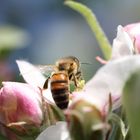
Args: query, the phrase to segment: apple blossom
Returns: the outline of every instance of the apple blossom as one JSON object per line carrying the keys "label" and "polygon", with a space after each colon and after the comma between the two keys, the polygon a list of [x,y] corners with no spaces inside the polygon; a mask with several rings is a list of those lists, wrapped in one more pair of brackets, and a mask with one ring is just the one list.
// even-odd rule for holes
{"label": "apple blossom", "polygon": [[117,31],[117,35],[115,39],[113,40],[112,53],[112,59],[114,59],[128,55],[132,55],[140,53],[140,28],[139,30],[140,26],[140,23],[131,23],[133,24],[129,24],[123,27],[120,25],[118,26]]}
{"label": "apple blossom", "polygon": [[[111,60],[117,59],[128,55],[134,55],[136,52],[136,50],[134,46],[134,39],[132,39],[132,36],[131,38],[125,27],[122,27],[120,24],[117,28],[117,36],[114,38],[112,46],[112,52],[110,61]],[[109,61],[107,61],[103,59],[98,56],[96,58],[97,62],[98,60],[101,64],[105,64]]]}
{"label": "apple blossom", "polygon": [[[90,136],[94,136],[95,130],[94,132],[93,128],[98,128],[99,132],[98,139],[99,137],[103,138],[103,134],[107,134],[107,131],[109,128],[107,120],[110,113],[110,108],[112,111],[118,109],[121,105],[122,104],[121,99],[123,87],[126,81],[130,75],[131,73],[140,68],[140,63],[139,61],[140,57],[139,55],[135,55],[133,56],[126,56],[109,62],[98,70],[97,72],[90,81],[88,81],[82,91],[73,93],[73,99],[71,104],[67,110],[66,112],[68,120],[69,128],[72,139],[76,138],[80,140],[82,135],[83,135],[83,140],[84,138],[86,139],[90,134]],[[79,137],[74,134],[75,130],[79,135]],[[74,124],[78,125],[76,128]]]}
{"label": "apple blossom", "polygon": [[[57,123],[44,131],[38,136],[37,140],[72,140],[94,140],[101,140],[110,139],[109,137],[114,130],[115,123],[113,124],[110,116],[118,117],[121,124],[120,129],[124,140],[127,134],[125,124],[122,119],[115,111],[122,108],[118,108],[122,105],[122,99],[121,101],[124,86],[126,82],[130,75],[138,69],[140,69],[140,55],[136,55],[140,52],[140,37],[138,28],[140,27],[140,23],[131,24],[124,27],[123,28],[120,24],[117,29],[117,36],[113,41],[113,45],[112,49],[111,49],[110,44],[106,38],[106,37],[100,38],[105,35],[99,30],[98,32],[98,25],[94,24],[96,21],[96,19],[90,10],[89,10],[84,6],[74,2],[68,1],[66,4],[81,13],[85,17],[89,24],[92,28],[91,29],[95,32],[97,40],[101,47],[104,55],[107,61],[100,58],[101,57],[95,57],[98,61],[105,65],[99,69],[89,82],[88,81],[80,91],[74,91],[71,95],[71,100],[69,105],[67,109],[63,111],[58,110],[53,99],[49,87],[46,91],[42,88],[46,80],[42,73],[33,65],[25,61],[17,61],[20,72],[27,84],[20,83],[14,82],[3,82],[3,86],[0,91],[0,130],[8,135],[10,140],[10,133],[15,132],[13,136],[15,140],[17,140],[17,135],[19,134],[23,137],[20,139],[26,139],[23,135],[31,135],[34,140],[40,132],[50,125]],[[62,122],[56,123],[57,120],[56,117],[65,115],[66,122]],[[110,60],[110,58],[111,50],[112,50],[112,56]],[[52,109],[51,105],[52,105],[57,108]],[[81,80],[80,82],[81,86],[83,84]],[[43,126],[45,121],[45,127]]]}
{"label": "apple blossom", "polygon": [[13,82],[2,82],[3,86],[0,91],[0,122],[6,126],[10,128],[12,128],[17,129],[15,130],[20,132],[18,133],[26,134],[27,129],[26,127],[26,131],[24,130],[27,124],[28,126],[32,125],[33,126],[28,128],[30,129],[34,127],[35,128],[39,128],[43,120],[43,116],[42,103],[41,95],[39,89],[36,88],[36,89],[27,84],[23,83]]}

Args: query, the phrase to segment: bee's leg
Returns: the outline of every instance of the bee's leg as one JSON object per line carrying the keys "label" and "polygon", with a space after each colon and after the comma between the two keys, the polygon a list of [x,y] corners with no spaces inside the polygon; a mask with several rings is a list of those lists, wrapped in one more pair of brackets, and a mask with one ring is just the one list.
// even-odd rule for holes
{"label": "bee's leg", "polygon": [[50,77],[48,77],[45,82],[43,86],[43,89],[47,89],[48,87],[48,83],[50,79]]}
{"label": "bee's leg", "polygon": [[73,78],[74,84],[77,89],[78,86],[78,82],[76,77],[73,73]]}
{"label": "bee's leg", "polygon": [[82,79],[82,75],[81,71],[79,71],[74,75],[73,73],[73,77],[74,81],[76,87],[78,87],[78,81],[82,80],[83,78]]}
{"label": "bee's leg", "polygon": [[76,91],[78,91],[82,90],[85,84],[85,80],[83,79],[81,71],[79,71],[75,74],[77,75],[74,75],[74,80],[76,88]]}
{"label": "bee's leg", "polygon": [[77,80],[83,80],[82,73],[81,71],[78,71],[75,76]]}

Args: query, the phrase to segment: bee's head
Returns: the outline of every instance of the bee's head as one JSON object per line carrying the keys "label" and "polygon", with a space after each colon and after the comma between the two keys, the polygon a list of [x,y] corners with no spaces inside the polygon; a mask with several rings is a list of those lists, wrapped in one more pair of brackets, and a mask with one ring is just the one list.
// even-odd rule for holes
{"label": "bee's head", "polygon": [[76,57],[70,56],[69,57],[65,57],[60,59],[56,62],[56,66],[57,66],[59,70],[65,70],[69,72],[69,71],[73,71],[75,73],[78,71],[79,67],[79,61]]}

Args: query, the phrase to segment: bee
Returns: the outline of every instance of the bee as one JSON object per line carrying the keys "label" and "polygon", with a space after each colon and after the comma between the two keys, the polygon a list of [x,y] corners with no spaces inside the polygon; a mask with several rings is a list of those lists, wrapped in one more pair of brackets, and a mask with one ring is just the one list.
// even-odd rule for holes
{"label": "bee", "polygon": [[55,70],[53,67],[54,71],[50,74],[52,75],[48,77],[44,84],[43,88],[46,89],[48,88],[48,84],[50,81],[50,87],[52,95],[53,98],[56,104],[60,109],[66,109],[69,103],[70,87],[70,81],[71,83],[72,81],[77,89],[79,85],[79,81],[83,79],[82,78],[80,67],[80,63],[78,59],[76,57],[72,56],[68,56],[68,57],[61,58],[57,60],[55,66]]}

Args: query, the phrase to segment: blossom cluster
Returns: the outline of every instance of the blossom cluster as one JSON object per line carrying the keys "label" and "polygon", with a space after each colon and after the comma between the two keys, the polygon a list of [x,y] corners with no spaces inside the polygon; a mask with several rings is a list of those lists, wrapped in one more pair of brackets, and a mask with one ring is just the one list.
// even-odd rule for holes
{"label": "blossom cluster", "polygon": [[[135,70],[140,68],[140,61],[139,63],[140,55],[140,22],[123,26],[119,25],[117,29],[117,36],[114,38],[111,50],[111,55],[110,59],[106,60],[100,58],[96,59],[104,65],[96,72],[96,73],[84,86],[80,91],[73,91],[71,94],[70,103],[67,109],[61,111],[54,102],[50,89],[43,89],[43,86],[46,80],[45,76],[40,72],[38,68],[26,61],[18,60],[17,63],[20,72],[24,79],[26,83],[14,82],[2,82],[2,86],[0,90],[0,136],[4,139],[12,140],[29,139],[33,140],[37,138],[37,140],[45,140],[43,139],[52,140],[52,139],[59,140],[66,140],[70,139],[75,140],[92,140],[92,139],[96,140],[109,139],[113,128],[110,122],[112,120],[112,116],[117,118],[119,116],[112,114],[117,110],[121,108],[122,104],[122,96],[124,87],[127,80],[130,76]],[[127,134],[127,129],[123,129],[122,134],[124,138]],[[51,133],[55,131],[56,135],[55,136]]]}

